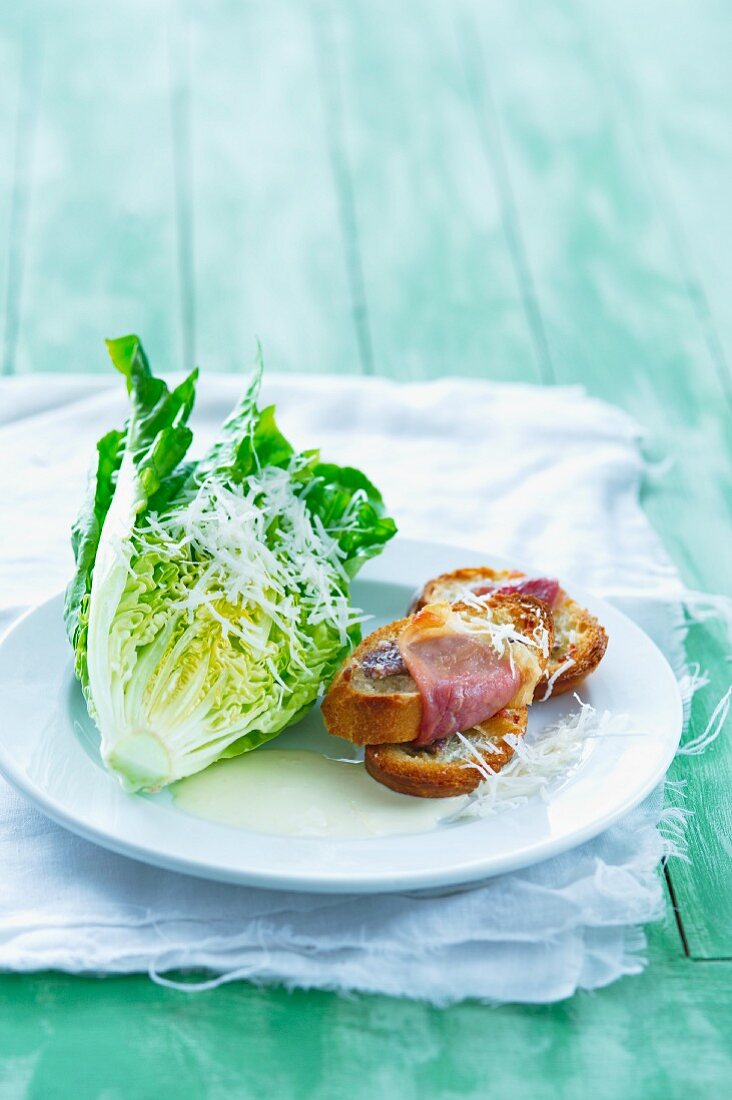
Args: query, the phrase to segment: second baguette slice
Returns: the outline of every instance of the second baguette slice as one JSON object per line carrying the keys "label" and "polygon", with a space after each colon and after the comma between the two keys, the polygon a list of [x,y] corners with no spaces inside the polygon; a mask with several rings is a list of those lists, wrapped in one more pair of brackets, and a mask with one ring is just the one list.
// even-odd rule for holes
{"label": "second baguette slice", "polygon": [[515,740],[527,733],[528,707],[504,708],[479,726],[467,731],[462,739],[453,736],[425,751],[402,744],[372,745],[365,749],[365,768],[374,779],[398,793],[425,798],[446,798],[471,793],[489,774],[498,772],[513,758]]}

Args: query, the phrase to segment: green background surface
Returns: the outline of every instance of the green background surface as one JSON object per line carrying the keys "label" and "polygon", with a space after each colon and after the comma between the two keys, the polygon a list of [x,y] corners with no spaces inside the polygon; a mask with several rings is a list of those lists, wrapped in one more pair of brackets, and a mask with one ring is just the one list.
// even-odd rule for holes
{"label": "green background surface", "polygon": [[[644,504],[690,588],[732,594],[730,551],[732,356],[732,8],[723,0],[440,2],[436,0],[355,0],[345,3],[48,2],[3,5],[0,18],[0,369],[6,373],[106,370],[102,337],[131,329],[142,333],[154,363],[239,371],[259,335],[271,370],[380,373],[407,380],[452,374],[540,383],[576,383],[626,409],[648,428],[648,454],[674,463],[645,487]],[[49,974],[0,977],[0,1096],[11,1097],[449,1097],[675,1098],[721,1096],[732,1083],[732,746],[724,735],[700,758],[679,758],[672,775],[686,780],[691,861],[667,868],[668,921],[650,930],[649,967],[642,975],[550,1007],[464,1005],[442,1011],[408,1001],[262,989],[241,983],[195,997],[163,990],[141,977],[95,979]],[[691,735],[702,729],[729,679],[728,641],[714,622],[691,628],[688,655],[711,672],[711,686],[694,701]]]}

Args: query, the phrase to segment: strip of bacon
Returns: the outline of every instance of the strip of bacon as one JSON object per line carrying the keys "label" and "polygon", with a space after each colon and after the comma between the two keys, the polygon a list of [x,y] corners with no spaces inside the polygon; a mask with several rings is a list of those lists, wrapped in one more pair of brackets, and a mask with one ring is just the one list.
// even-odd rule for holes
{"label": "strip of bacon", "polygon": [[448,604],[428,606],[413,617],[398,638],[398,647],[409,672],[416,683],[421,697],[422,711],[419,736],[412,744],[422,747],[483,722],[505,707],[514,696],[521,683],[520,672],[511,666],[508,656],[499,656],[487,638],[458,632],[450,626],[451,610]]}

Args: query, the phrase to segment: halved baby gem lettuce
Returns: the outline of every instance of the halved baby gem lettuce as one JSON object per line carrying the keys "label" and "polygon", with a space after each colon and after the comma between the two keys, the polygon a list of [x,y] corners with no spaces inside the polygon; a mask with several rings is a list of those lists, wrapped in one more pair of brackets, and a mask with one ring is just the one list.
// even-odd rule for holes
{"label": "halved baby gem lettuce", "polygon": [[102,759],[129,790],[154,789],[202,769],[217,759],[245,752],[276,736],[310,709],[360,635],[360,613],[349,605],[349,581],[395,532],[394,522],[384,516],[381,494],[359,470],[321,462],[317,451],[296,452],[277,428],[273,408],[257,408],[262,369],[259,355],[247,393],[223,425],[216,443],[197,462],[185,459],[193,436],[187,424],[195,398],[196,371],[173,390],[153,375],[138,337],[129,336],[107,342],[113,364],[126,378],[131,411],[123,429],[110,431],[100,439],[87,497],[71,534],[77,569],[66,593],[65,620],[87,706],[100,731]]}

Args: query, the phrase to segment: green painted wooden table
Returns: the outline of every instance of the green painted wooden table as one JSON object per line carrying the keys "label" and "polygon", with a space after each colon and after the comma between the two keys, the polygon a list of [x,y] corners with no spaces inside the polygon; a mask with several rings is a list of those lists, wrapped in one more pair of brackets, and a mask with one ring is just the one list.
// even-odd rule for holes
{"label": "green painted wooden table", "polygon": [[[651,457],[672,456],[673,468],[645,488],[645,505],[690,587],[732,594],[730,555],[732,356],[732,72],[732,12],[724,0],[474,3],[372,0],[335,4],[105,2],[3,4],[0,26],[0,366],[7,373],[105,369],[102,336],[132,329],[142,332],[155,362],[237,371],[248,359],[257,333],[273,370],[381,373],[408,380],[448,373],[550,384],[575,382],[627,409],[646,426]],[[722,736],[703,757],[678,762],[673,775],[687,780],[691,863],[667,868],[668,920],[650,931],[649,967],[643,975],[549,1008],[468,1005],[441,1011],[406,1001],[231,986],[192,998],[160,989],[142,977],[95,979],[50,974],[0,977],[0,1096],[5,1097],[400,1097],[481,1097],[499,1088],[509,1097],[707,1097],[732,1084],[732,745]],[[688,656],[710,670],[711,686],[694,702],[692,732],[701,730],[729,678],[728,641],[713,622],[691,629]]]}

